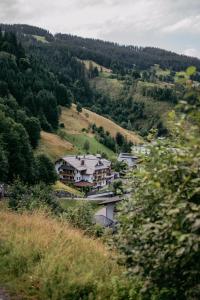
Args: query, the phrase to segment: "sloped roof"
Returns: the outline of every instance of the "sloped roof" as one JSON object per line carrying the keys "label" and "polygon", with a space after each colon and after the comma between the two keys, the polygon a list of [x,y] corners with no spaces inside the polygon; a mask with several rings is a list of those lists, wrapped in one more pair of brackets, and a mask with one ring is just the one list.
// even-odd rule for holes
{"label": "sloped roof", "polygon": [[111,162],[105,159],[97,157],[98,156],[92,155],[83,155],[79,156],[67,156],[62,159],[64,160],[72,166],[79,171],[83,171],[85,170],[87,175],[90,175],[94,173],[96,171],[94,170],[99,170],[104,169],[110,167],[111,163]]}

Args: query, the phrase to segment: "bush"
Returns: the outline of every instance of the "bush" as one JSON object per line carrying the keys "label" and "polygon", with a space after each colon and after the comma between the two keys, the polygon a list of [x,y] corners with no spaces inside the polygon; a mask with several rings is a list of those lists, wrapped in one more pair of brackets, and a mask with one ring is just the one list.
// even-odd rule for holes
{"label": "bush", "polygon": [[144,168],[139,170],[134,176],[133,185],[134,189],[134,193],[133,197],[122,205],[118,220],[119,224],[118,232],[116,238],[116,244],[122,255],[122,262],[126,264],[130,277],[137,275],[143,278],[144,284],[143,288],[140,292],[142,299],[171,300],[196,300],[200,298],[200,287],[199,285],[200,271],[200,159],[199,114],[200,116],[199,107],[189,109],[187,104],[186,108],[190,118],[190,122],[195,122],[195,126],[188,127],[188,117],[185,124],[184,119],[173,128],[174,136],[171,141],[166,140],[157,142],[152,148],[149,156],[146,160]]}
{"label": "bush", "polygon": [[91,233],[93,229],[94,224],[93,219],[94,212],[90,203],[87,203],[87,201],[80,201],[77,206],[73,207],[67,209],[66,213],[64,215],[69,222],[74,226],[83,230],[89,233]]}
{"label": "bush", "polygon": [[29,186],[24,184],[19,180],[17,180],[10,186],[9,191],[9,207],[14,210],[19,211],[27,210],[32,211],[36,209],[42,208],[46,208],[49,209],[56,214],[62,212],[62,210],[60,206],[56,200],[53,194],[53,191],[51,187],[43,183],[32,186]]}

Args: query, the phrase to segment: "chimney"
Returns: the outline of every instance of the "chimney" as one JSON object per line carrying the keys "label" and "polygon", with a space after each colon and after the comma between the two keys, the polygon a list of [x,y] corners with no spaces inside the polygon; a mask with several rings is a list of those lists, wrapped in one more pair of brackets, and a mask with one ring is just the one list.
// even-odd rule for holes
{"label": "chimney", "polygon": [[81,160],[81,165],[83,166],[85,162],[84,163],[84,159]]}

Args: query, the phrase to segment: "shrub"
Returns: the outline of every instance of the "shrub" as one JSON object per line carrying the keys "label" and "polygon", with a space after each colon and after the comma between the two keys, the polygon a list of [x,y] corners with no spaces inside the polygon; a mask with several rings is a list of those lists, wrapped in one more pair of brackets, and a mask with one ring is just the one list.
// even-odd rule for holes
{"label": "shrub", "polygon": [[68,208],[65,214],[64,215],[68,221],[70,223],[74,226],[83,230],[89,233],[92,232],[94,223],[93,222],[93,215],[94,213],[91,204],[86,201],[80,201],[77,206]]}
{"label": "shrub", "polygon": [[122,255],[122,262],[126,264],[130,277],[137,275],[142,277],[144,281],[143,289],[140,292],[142,299],[187,300],[200,298],[200,288],[199,283],[200,271],[200,157],[199,116],[199,107],[191,108],[186,107],[190,120],[195,126],[188,127],[188,117],[185,124],[184,119],[173,128],[174,136],[171,141],[166,140],[157,142],[152,148],[149,156],[146,160],[144,167],[135,173],[133,182],[134,192],[133,197],[122,205],[118,220],[119,224],[118,232],[116,238],[116,244]]}
{"label": "shrub", "polygon": [[62,210],[60,206],[56,200],[53,194],[53,191],[51,187],[42,183],[33,186],[29,186],[24,184],[19,180],[17,180],[10,186],[9,193],[9,207],[13,209],[18,211],[27,210],[32,211],[36,209],[42,208],[46,208],[50,209],[50,210],[55,213],[59,213],[63,211]]}

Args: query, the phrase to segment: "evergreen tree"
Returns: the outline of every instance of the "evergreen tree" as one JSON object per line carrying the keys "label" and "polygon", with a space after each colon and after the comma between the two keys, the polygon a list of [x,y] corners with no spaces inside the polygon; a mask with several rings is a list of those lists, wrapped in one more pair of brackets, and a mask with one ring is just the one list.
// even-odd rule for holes
{"label": "evergreen tree", "polygon": [[57,179],[57,175],[55,171],[55,167],[54,165],[49,158],[45,155],[41,154],[36,157],[36,161],[37,177],[37,181],[39,182],[43,182],[47,184],[54,184]]}

